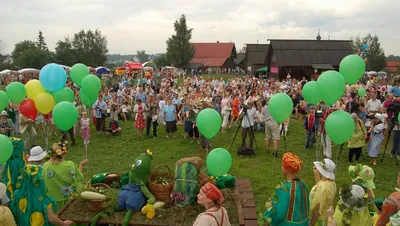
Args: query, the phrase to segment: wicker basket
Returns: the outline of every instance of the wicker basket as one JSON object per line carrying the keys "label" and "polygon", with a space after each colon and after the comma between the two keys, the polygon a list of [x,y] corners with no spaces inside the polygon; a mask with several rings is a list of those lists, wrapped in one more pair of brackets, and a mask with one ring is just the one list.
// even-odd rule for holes
{"label": "wicker basket", "polygon": [[211,178],[204,174],[200,173],[199,176],[199,178],[198,179],[200,188],[205,185],[205,184],[209,182],[213,183],[214,182]]}
{"label": "wicker basket", "polygon": [[[87,201],[89,211],[94,212],[99,212],[103,210],[102,204],[109,200],[88,200],[88,203]],[[106,189],[110,189],[110,188],[107,184],[99,183],[97,184],[92,184],[91,186],[95,188],[100,187],[104,187]]]}
{"label": "wicker basket", "polygon": [[[152,194],[155,196],[157,200],[161,201],[166,202],[170,200],[170,195],[173,190],[173,188],[175,181],[175,177],[171,172],[171,171],[168,166],[164,164],[160,164],[160,165],[155,166],[152,170],[149,176],[149,188]],[[152,182],[159,178],[160,177],[171,180],[173,182],[166,184],[159,184]],[[166,168],[168,172],[160,172],[158,171],[161,167]]]}

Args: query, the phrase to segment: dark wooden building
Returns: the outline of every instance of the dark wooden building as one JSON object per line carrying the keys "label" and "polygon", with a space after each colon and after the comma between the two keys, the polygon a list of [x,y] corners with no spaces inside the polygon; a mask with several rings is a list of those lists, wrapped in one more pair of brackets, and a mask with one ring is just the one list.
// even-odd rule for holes
{"label": "dark wooden building", "polygon": [[270,75],[279,77],[280,78],[286,78],[289,72],[292,77],[299,78],[305,77],[309,79],[313,74],[320,73],[326,70],[338,70],[341,60],[346,56],[353,53],[352,44],[350,40],[294,40],[272,39],[270,40],[270,47],[266,59]]}
{"label": "dark wooden building", "polygon": [[267,66],[267,56],[269,52],[269,44],[247,44],[246,46],[245,61],[245,69],[247,73],[250,73],[254,75],[256,74],[256,70],[261,68]]}

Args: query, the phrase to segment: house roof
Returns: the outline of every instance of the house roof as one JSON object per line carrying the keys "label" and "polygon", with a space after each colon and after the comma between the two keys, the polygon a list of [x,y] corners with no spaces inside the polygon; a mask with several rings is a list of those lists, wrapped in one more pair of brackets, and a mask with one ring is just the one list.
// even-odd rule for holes
{"label": "house roof", "polygon": [[195,48],[195,52],[193,58],[229,58],[236,44],[232,43],[222,43],[216,42],[218,43],[193,43],[193,47]]}
{"label": "house roof", "polygon": [[354,53],[352,47],[350,40],[293,40],[271,39],[270,43],[279,66],[310,66],[313,64],[329,64],[334,66],[338,66],[341,60],[346,56]]}
{"label": "house roof", "polygon": [[269,44],[247,44],[246,47],[246,59],[247,65],[260,64],[265,64],[267,55],[269,50]]}
{"label": "house roof", "polygon": [[385,69],[389,70],[393,72],[397,72],[397,69],[400,65],[400,61],[388,61],[387,60]]}
{"label": "house roof", "polygon": [[219,67],[223,66],[223,65],[227,59],[228,58],[191,58],[193,59],[189,62],[192,63],[199,63],[205,66],[206,67]]}

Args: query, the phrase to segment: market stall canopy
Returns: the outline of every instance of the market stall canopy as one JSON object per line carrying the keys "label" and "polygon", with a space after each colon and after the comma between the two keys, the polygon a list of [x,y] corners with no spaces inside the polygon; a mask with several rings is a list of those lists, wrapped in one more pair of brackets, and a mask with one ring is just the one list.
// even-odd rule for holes
{"label": "market stall canopy", "polygon": [[17,72],[21,74],[24,73],[39,73],[40,71],[40,70],[32,68],[24,68],[26,69],[22,69]]}
{"label": "market stall canopy", "polygon": [[153,61],[149,61],[142,64],[143,67],[151,67],[155,69],[157,68],[156,62],[155,64]]}
{"label": "market stall canopy", "polygon": [[143,69],[143,65],[139,62],[134,62],[128,61],[124,63],[124,66],[126,70],[130,72],[134,70],[139,70]]}
{"label": "market stall canopy", "polygon": [[15,72],[17,72],[12,70],[6,69],[2,71],[1,70],[0,75],[3,75]]}
{"label": "market stall canopy", "polygon": [[370,71],[366,74],[371,75],[376,75],[378,73],[375,71]]}
{"label": "market stall canopy", "polygon": [[104,74],[108,74],[110,71],[111,70],[105,67],[98,67],[96,68],[95,69],[97,74],[101,75]]}
{"label": "market stall canopy", "polygon": [[380,71],[376,73],[379,75],[386,75],[388,73],[384,71]]}
{"label": "market stall canopy", "polygon": [[169,69],[178,69],[175,67],[171,66],[167,66],[164,68]]}
{"label": "market stall canopy", "polygon": [[267,66],[260,68],[255,71],[259,72],[268,72],[268,66]]}
{"label": "market stall canopy", "polygon": [[335,68],[330,64],[312,64],[312,66],[314,69],[329,70],[334,70]]}
{"label": "market stall canopy", "polygon": [[142,68],[144,69],[142,70],[146,71],[150,70],[153,71],[154,69],[154,68],[147,66],[146,66]]}

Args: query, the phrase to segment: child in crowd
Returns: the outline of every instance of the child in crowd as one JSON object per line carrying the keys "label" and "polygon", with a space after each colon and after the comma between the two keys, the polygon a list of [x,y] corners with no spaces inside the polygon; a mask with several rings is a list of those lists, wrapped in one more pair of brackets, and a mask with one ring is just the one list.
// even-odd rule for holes
{"label": "child in crowd", "polygon": [[306,136],[307,134],[305,148],[311,148],[313,147],[313,143],[315,143],[316,122],[315,109],[315,107],[311,105],[309,114],[305,117],[304,122],[304,127],[306,131]]}
{"label": "child in crowd", "polygon": [[90,120],[87,116],[87,114],[88,113],[84,112],[82,113],[82,117],[80,121],[81,127],[81,134],[85,145],[89,144],[90,136]]}
{"label": "child in crowd", "polygon": [[226,133],[226,129],[228,125],[229,121],[229,117],[231,113],[232,108],[231,107],[231,102],[229,101],[227,101],[225,106],[224,106],[222,110],[221,115],[223,118],[222,127],[222,131],[220,132],[225,133]]}

